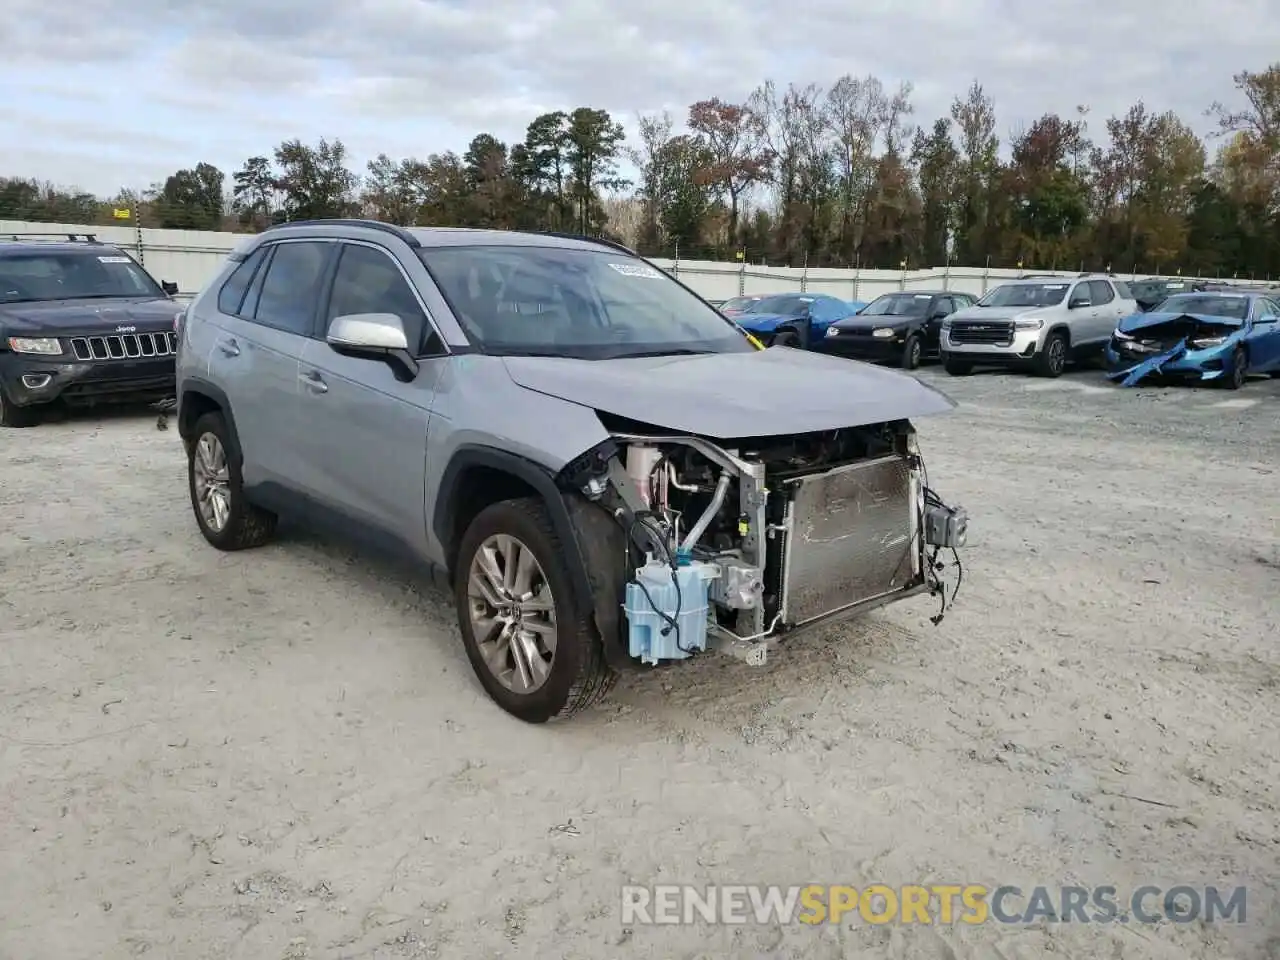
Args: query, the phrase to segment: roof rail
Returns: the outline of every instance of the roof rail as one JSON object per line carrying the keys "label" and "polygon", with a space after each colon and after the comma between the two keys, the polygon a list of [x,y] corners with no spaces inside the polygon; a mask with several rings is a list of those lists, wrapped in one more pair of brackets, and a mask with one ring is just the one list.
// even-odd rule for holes
{"label": "roof rail", "polygon": [[320,218],[285,222],[274,224],[263,231],[265,233],[290,227],[337,226],[366,228],[373,229],[396,236],[414,249],[421,246],[421,241],[406,228],[377,220],[357,218]]}
{"label": "roof rail", "polygon": [[633,256],[639,256],[634,250],[619,242],[606,238],[559,231],[523,231],[540,235],[580,241],[601,245],[627,253]]}
{"label": "roof rail", "polygon": [[22,242],[28,240],[34,240],[46,242],[77,242],[93,244],[99,243],[96,234],[90,233],[56,232],[38,232],[10,233],[6,232],[0,235],[0,239],[12,242]]}

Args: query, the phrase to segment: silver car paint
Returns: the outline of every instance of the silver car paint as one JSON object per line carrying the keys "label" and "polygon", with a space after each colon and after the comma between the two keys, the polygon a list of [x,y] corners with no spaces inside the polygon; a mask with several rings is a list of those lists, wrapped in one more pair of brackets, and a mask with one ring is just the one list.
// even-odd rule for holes
{"label": "silver car paint", "polygon": [[[989,345],[952,343],[944,330],[941,345],[945,351],[960,356],[977,356],[982,354],[1021,355],[1033,344],[1037,353],[1042,350],[1050,330],[1057,327],[1067,327],[1073,347],[1095,346],[1100,349],[1110,337],[1118,320],[1138,309],[1136,302],[1123,297],[1107,277],[1091,276],[1072,283],[1064,277],[1062,283],[1071,283],[1070,289],[1059,304],[1039,308],[1017,307],[971,307],[956,311],[947,319],[952,322],[1005,321],[1021,319],[1039,319],[1044,322],[1040,329],[1015,330],[1012,346],[1006,347]],[[1068,309],[1068,304],[1079,287],[1096,280],[1107,282],[1112,287],[1113,299],[1104,305]],[[1041,284],[1055,282],[1047,279],[1010,281],[1009,285],[1021,283]]]}
{"label": "silver car paint", "polygon": [[720,439],[815,432],[936,414],[950,410],[955,404],[940,392],[907,375],[868,364],[792,348],[780,347],[746,353],[588,361],[562,358],[507,357],[505,366],[516,384],[559,398],[645,423]]}
{"label": "silver car paint", "polygon": [[[420,373],[411,384],[396,380],[385,362],[339,356],[323,341],[281,332],[219,313],[216,293],[239,262],[229,262],[191,304],[178,354],[179,409],[187,384],[203,379],[228,396],[243,449],[245,485],[273,481],[393,534],[428,560],[443,564],[445,555],[431,525],[444,471],[460,447],[477,445],[520,456],[552,473],[609,436],[595,413],[597,408],[664,428],[718,437],[775,435],[829,429],[943,413],[955,405],[943,394],[904,374],[861,363],[785,348],[748,353],[603,361],[524,357],[495,357],[467,351],[466,336],[413,250],[399,238],[355,227],[301,225],[261,236],[241,250],[246,258],[261,243],[323,236],[378,246],[398,263],[427,308],[430,321],[454,353],[420,361]],[[588,247],[583,241],[494,233],[494,242],[523,242]],[[444,231],[416,231],[434,242],[476,242]],[[240,354],[228,355],[218,348],[233,338]]]}

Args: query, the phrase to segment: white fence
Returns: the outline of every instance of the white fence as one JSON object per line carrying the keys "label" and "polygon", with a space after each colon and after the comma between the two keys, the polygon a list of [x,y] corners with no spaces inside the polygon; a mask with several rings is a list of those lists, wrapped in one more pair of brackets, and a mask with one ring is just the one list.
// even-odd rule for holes
{"label": "white fence", "polygon": [[[717,261],[675,261],[655,258],[653,263],[664,268],[705,298],[719,301],[745,294],[797,291],[826,293],[847,300],[868,301],[888,291],[919,289],[946,289],[980,295],[1003,281],[1023,275],[1023,270],[963,267],[954,266],[907,270],[773,267]],[[136,256],[156,279],[176,282],[181,292],[189,297],[210,281],[231,250],[249,235],[223,232],[137,228],[130,226],[106,226],[0,221],[0,238],[24,233],[67,234],[95,234],[99,240],[120,246]]]}

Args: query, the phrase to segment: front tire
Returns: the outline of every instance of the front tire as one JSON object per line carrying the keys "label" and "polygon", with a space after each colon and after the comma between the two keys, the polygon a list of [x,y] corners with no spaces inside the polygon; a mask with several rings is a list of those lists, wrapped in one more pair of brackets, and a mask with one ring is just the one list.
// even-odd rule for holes
{"label": "front tire", "polygon": [[220,413],[208,413],[197,419],[188,453],[189,493],[197,524],[204,538],[218,550],[233,551],[261,546],[273,537],[277,523],[276,515],[249,503],[244,493],[240,457],[234,454],[228,428]]}
{"label": "front tire", "polygon": [[785,330],[778,333],[772,341],[771,346],[782,346],[794,348],[801,348],[802,344],[799,336],[796,332],[789,330]]}
{"label": "front tire", "polygon": [[600,700],[616,683],[616,675],[607,664],[591,611],[579,608],[562,547],[543,502],[536,497],[498,502],[481,511],[463,534],[455,569],[454,588],[459,625],[467,655],[483,688],[502,709],[525,722],[538,723],[567,718]]}
{"label": "front tire", "polygon": [[1228,390],[1239,390],[1245,386],[1247,379],[1248,361],[1245,349],[1238,345],[1232,353],[1229,372],[1222,382]]}
{"label": "front tire", "polygon": [[1050,335],[1043,348],[1036,358],[1035,369],[1040,376],[1048,378],[1059,378],[1065,370],[1068,350],[1068,342],[1066,337],[1061,331]]}
{"label": "front tire", "polygon": [[948,357],[944,361],[944,368],[947,374],[953,376],[968,376],[972,374],[974,369],[973,363],[967,361],[955,360]]}
{"label": "front tire", "polygon": [[27,428],[35,426],[41,421],[40,409],[36,407],[20,407],[13,404],[0,387],[0,426],[8,428]]}
{"label": "front tire", "polygon": [[901,367],[906,370],[917,370],[922,362],[923,348],[919,335],[913,334],[908,337],[903,349],[901,360]]}

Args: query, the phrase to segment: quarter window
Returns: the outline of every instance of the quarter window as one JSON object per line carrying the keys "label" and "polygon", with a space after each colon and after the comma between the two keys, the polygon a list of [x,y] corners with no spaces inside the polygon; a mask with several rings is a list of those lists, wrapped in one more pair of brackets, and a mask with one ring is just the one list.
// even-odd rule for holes
{"label": "quarter window", "polygon": [[218,294],[217,307],[222,314],[230,316],[240,315],[246,292],[256,273],[267,256],[268,248],[262,246],[249,257],[240,263],[227,278]]}
{"label": "quarter window", "polygon": [[330,245],[323,242],[299,241],[278,243],[262,283],[254,316],[256,322],[287,332],[311,337]]}

